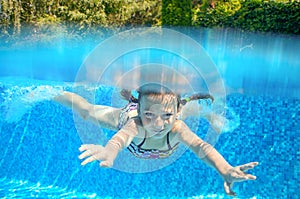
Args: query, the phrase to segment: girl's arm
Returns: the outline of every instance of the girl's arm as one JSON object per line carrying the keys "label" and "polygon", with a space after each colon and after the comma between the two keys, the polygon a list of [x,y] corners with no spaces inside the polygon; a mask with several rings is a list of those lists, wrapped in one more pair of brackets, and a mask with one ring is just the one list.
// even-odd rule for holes
{"label": "girl's arm", "polygon": [[178,133],[180,141],[190,148],[198,157],[208,165],[212,167],[217,170],[224,180],[224,186],[225,192],[229,195],[235,195],[231,188],[232,188],[234,182],[238,182],[248,180],[253,180],[257,178],[253,175],[247,174],[244,172],[255,167],[259,163],[253,162],[243,165],[235,167],[232,167],[223,157],[217,150],[209,144],[205,142],[189,129],[189,128],[182,120],[177,120],[174,125],[173,132]]}
{"label": "girl's arm", "polygon": [[65,91],[60,95],[55,97],[54,100],[67,107],[71,108],[77,112],[83,119],[91,121],[97,124],[99,124],[105,128],[116,130],[118,129],[118,125],[120,112],[121,111],[120,109],[107,106],[99,105],[95,105],[88,102],[87,100],[80,96],[74,93]]}
{"label": "girl's arm", "polygon": [[180,141],[190,148],[198,157],[208,165],[216,169],[221,175],[225,175],[228,170],[232,168],[232,166],[225,160],[221,154],[216,151],[211,145],[205,142],[194,133],[193,133],[187,125],[181,120],[177,120],[174,125],[173,131],[177,133],[179,136]]}
{"label": "girl's arm", "polygon": [[132,119],[130,119],[123,128],[118,131],[107,143],[105,147],[104,147],[100,145],[88,144],[82,145],[79,149],[82,153],[79,157],[79,159],[83,159],[86,158],[81,164],[81,165],[85,165],[96,160],[102,161],[100,163],[101,168],[102,167],[112,167],[115,159],[120,151],[128,146],[136,135],[138,134],[138,130],[136,120]]}

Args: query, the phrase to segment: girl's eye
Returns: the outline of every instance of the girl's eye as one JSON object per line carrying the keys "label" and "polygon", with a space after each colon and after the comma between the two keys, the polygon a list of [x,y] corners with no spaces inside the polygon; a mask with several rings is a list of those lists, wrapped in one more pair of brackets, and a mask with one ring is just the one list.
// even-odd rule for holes
{"label": "girl's eye", "polygon": [[162,119],[166,120],[171,119],[169,118],[173,116],[173,114],[171,113],[166,113],[168,114],[163,114],[162,117]]}
{"label": "girl's eye", "polygon": [[155,115],[153,113],[149,112],[146,112],[144,113],[146,118],[150,119],[154,117]]}

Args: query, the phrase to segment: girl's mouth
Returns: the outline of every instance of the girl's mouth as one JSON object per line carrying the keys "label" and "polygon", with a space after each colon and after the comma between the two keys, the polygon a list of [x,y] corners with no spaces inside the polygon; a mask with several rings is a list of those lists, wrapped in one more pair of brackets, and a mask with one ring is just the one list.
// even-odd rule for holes
{"label": "girl's mouth", "polygon": [[163,132],[165,130],[163,129],[159,130],[153,130],[154,132],[159,133]]}
{"label": "girl's mouth", "polygon": [[164,129],[160,130],[154,130],[155,134],[155,136],[159,136],[164,134]]}

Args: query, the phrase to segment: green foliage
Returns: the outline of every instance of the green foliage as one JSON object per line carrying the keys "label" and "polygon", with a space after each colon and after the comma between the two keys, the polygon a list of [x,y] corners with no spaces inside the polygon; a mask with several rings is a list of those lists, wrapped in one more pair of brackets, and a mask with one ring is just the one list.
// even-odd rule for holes
{"label": "green foliage", "polygon": [[162,24],[164,25],[183,26],[191,26],[192,16],[192,1],[190,0],[163,0],[162,3]]}
{"label": "green foliage", "polygon": [[[113,29],[119,29],[124,27],[139,26],[183,26],[237,28],[250,31],[259,31],[268,32],[300,34],[300,2],[291,0],[144,0],[82,0],[78,1],[70,0],[0,0],[0,29],[1,33],[0,37],[9,37],[20,34],[24,29],[32,31],[30,34],[45,34],[54,35],[63,33],[84,38],[91,34],[101,34],[102,28]],[[27,25],[33,27],[27,29]]]}
{"label": "green foliage", "polygon": [[194,7],[193,12],[193,22],[192,22],[194,26],[211,27],[226,27],[237,28],[249,31],[257,31],[268,32],[300,34],[300,2],[296,1],[277,1],[255,0],[234,0],[230,1],[217,1],[215,8],[207,8],[204,10],[199,7]]}
{"label": "green foliage", "polygon": [[234,22],[232,27],[236,27],[252,31],[268,31],[280,33],[289,33],[300,34],[300,2],[290,2],[282,3],[284,2],[266,1],[259,1],[261,2],[255,1],[251,2],[247,1],[244,1],[240,10],[233,16]]}
{"label": "green foliage", "polygon": [[[24,25],[27,24],[34,26],[34,32],[49,30],[49,27],[65,26],[73,33],[83,36],[83,37],[88,34],[99,31],[99,27],[117,27],[141,25],[152,26],[161,25],[161,0],[149,0],[145,1],[141,0],[82,0],[78,1],[68,0],[37,0],[39,1],[31,0],[0,0],[1,30],[2,34],[18,34]],[[13,33],[9,30],[12,28],[15,30]]]}
{"label": "green foliage", "polygon": [[13,0],[3,0],[0,5],[1,7],[0,13],[1,19],[0,17],[1,26],[1,30],[2,30],[4,34],[8,34],[8,29],[12,29],[14,35],[20,32],[21,20],[21,11],[22,13],[21,1]]}

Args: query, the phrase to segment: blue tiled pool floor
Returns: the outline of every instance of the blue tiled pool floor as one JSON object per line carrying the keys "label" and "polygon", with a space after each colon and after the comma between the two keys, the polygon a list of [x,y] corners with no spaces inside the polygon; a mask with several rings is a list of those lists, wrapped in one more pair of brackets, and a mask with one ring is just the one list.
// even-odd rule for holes
{"label": "blue tiled pool floor", "polygon": [[[159,170],[148,173],[129,173],[112,169],[100,169],[96,163],[82,167],[78,158],[79,153],[78,148],[81,142],[76,130],[71,110],[63,107],[55,102],[42,100],[37,102],[25,112],[18,122],[8,122],[2,119],[0,124],[1,134],[0,145],[2,149],[0,165],[0,197],[8,198],[19,197],[36,197],[70,198],[74,197],[83,198],[228,198],[224,195],[222,180],[215,171],[205,165],[190,152],[185,152],[180,158],[170,165]],[[238,198],[292,198],[296,195],[299,184],[299,161],[300,157],[299,148],[300,99],[294,99],[275,97],[250,96],[238,94],[228,96],[227,103],[240,117],[240,125],[235,131],[221,135],[215,147],[232,165],[242,164],[252,161],[259,161],[260,165],[250,172],[257,176],[257,180],[235,184],[234,190],[238,193]],[[6,85],[1,85],[2,92],[10,88]],[[5,101],[5,94],[0,97],[1,102]],[[8,110],[1,106],[2,113]],[[204,136],[199,128],[199,135]]]}

